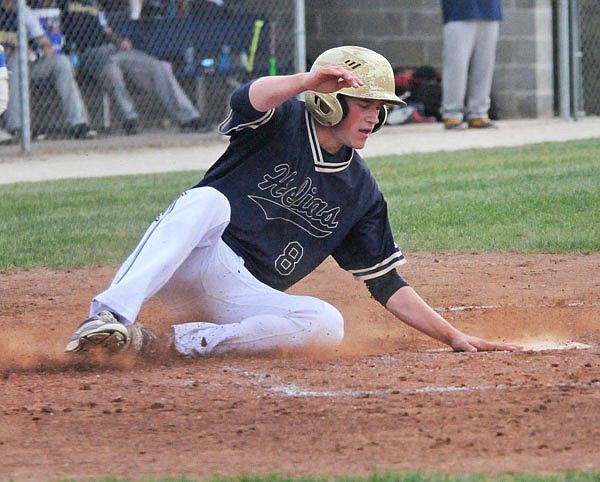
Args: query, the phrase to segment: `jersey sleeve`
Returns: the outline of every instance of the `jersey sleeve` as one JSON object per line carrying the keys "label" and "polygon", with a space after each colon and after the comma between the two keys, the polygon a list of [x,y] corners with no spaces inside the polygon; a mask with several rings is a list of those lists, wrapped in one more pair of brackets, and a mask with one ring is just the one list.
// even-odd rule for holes
{"label": "jersey sleeve", "polygon": [[343,242],[333,254],[334,258],[341,267],[363,281],[376,278],[407,262],[402,253],[394,241],[388,216],[387,204],[380,192],[375,201],[368,211],[353,227]]}
{"label": "jersey sleeve", "polygon": [[239,132],[246,130],[254,130],[263,125],[269,122],[275,113],[275,109],[271,109],[266,112],[257,111],[250,102],[249,97],[249,90],[253,81],[238,88],[232,95],[230,101],[230,111],[227,118],[218,126],[219,132],[224,135],[232,136]]}
{"label": "jersey sleeve", "polygon": [[268,137],[283,132],[293,127],[296,121],[298,112],[303,111],[302,103],[293,97],[279,106],[265,112],[257,111],[252,105],[249,98],[249,90],[254,81],[251,81],[235,90],[230,99],[230,111],[227,118],[219,125],[218,129],[221,134],[230,136],[232,140],[248,137],[263,138],[262,143]]}

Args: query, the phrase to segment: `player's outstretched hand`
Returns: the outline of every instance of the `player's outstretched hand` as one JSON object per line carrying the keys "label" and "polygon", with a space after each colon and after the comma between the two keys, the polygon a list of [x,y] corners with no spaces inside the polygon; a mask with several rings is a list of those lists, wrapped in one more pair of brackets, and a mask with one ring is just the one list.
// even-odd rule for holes
{"label": "player's outstretched hand", "polygon": [[521,349],[521,347],[515,345],[498,342],[491,342],[472,336],[464,335],[450,342],[454,351],[461,352],[492,351],[517,351]]}
{"label": "player's outstretched hand", "polygon": [[321,67],[308,75],[306,85],[306,90],[310,90],[322,93],[332,93],[344,88],[358,88],[365,84],[349,71],[337,65],[332,64]]}

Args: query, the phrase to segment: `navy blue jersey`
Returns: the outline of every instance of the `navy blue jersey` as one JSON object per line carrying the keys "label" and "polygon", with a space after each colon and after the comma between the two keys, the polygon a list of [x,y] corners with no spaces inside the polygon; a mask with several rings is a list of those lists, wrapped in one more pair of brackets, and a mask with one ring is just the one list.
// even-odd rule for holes
{"label": "navy blue jersey", "polygon": [[81,51],[111,43],[103,28],[107,25],[104,11],[100,5],[96,0],[59,0],[59,4],[61,8],[61,28],[69,44],[75,42]]}
{"label": "navy blue jersey", "polygon": [[0,43],[5,47],[16,48],[18,41],[18,20],[16,11],[8,11],[0,7]]}
{"label": "navy blue jersey", "polygon": [[443,24],[454,21],[479,20],[501,21],[503,18],[503,13],[501,0],[442,0]]}
{"label": "navy blue jersey", "polygon": [[404,257],[394,242],[387,214],[387,205],[365,162],[353,148],[343,148],[333,156],[319,147],[314,122],[301,100],[292,99],[275,109],[265,112],[257,112],[249,102],[247,83],[232,94],[230,116],[220,127],[221,133],[231,136],[229,146],[197,186],[212,186],[228,197],[232,210],[231,221],[223,235],[223,240],[244,259],[247,267],[252,274],[266,284],[280,290],[286,289],[310,273],[330,255],[345,269],[364,280],[381,276],[404,262]]}

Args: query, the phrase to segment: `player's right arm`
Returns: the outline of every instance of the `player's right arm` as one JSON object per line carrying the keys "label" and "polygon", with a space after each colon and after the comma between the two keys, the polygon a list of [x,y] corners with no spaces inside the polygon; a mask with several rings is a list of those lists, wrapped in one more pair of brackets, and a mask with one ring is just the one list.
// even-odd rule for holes
{"label": "player's right arm", "polygon": [[477,337],[465,334],[453,326],[432,308],[409,286],[403,286],[390,297],[385,307],[399,319],[408,325],[437,340],[450,346],[455,351],[475,352],[480,351],[509,351],[518,350],[519,347],[503,343],[486,341]]}
{"label": "player's right arm", "polygon": [[312,72],[299,73],[290,75],[269,76],[261,77],[252,83],[249,93],[250,102],[257,111],[264,112],[277,107],[286,101],[308,90],[324,93],[332,93],[344,88],[358,88],[364,84],[349,71],[337,65],[326,65]]}

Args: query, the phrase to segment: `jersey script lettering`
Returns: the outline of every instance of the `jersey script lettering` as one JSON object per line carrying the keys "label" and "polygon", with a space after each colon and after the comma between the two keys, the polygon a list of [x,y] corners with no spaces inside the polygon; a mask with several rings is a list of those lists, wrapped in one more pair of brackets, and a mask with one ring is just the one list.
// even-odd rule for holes
{"label": "jersey script lettering", "polygon": [[317,196],[317,188],[313,186],[313,181],[308,177],[303,180],[297,179],[298,173],[292,170],[288,164],[279,164],[274,169],[274,174],[265,174],[263,181],[258,184],[259,188],[269,194],[270,198],[255,196],[248,197],[261,207],[267,219],[281,219],[295,224],[313,236],[320,238],[330,235],[337,226],[340,208],[336,207],[331,208],[327,202]]}

